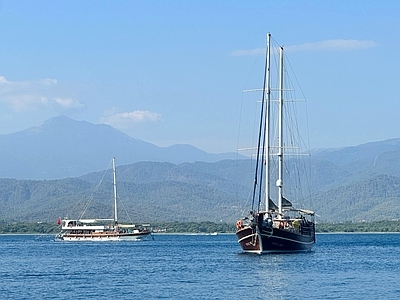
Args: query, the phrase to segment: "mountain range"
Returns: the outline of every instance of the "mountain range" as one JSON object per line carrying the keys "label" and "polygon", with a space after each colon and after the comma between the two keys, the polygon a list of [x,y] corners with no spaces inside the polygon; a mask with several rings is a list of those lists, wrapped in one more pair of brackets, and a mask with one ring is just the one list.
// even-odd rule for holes
{"label": "mountain range", "polygon": [[[245,213],[253,180],[254,161],[238,156],[234,153],[210,154],[188,145],[177,145],[163,148],[130,137],[108,125],[95,125],[87,122],[77,121],[62,116],[47,120],[43,124],[17,133],[0,136],[1,169],[0,190],[0,220],[13,221],[51,221],[60,216],[77,217],[86,206],[86,217],[112,217],[112,173],[105,170],[114,155],[117,159],[118,194],[122,205],[121,210],[136,221],[150,222],[161,221],[196,221],[233,222]],[[321,149],[313,151],[311,160],[312,202],[309,207],[316,211],[318,222],[329,222],[387,220],[400,219],[400,138],[335,149]]]}
{"label": "mountain range", "polygon": [[90,172],[102,170],[107,167],[104,158],[117,157],[120,164],[127,164],[142,161],[146,161],[180,163],[197,161],[214,162],[224,159],[233,159],[237,157],[237,153],[230,153],[214,154],[206,152],[187,144],[179,144],[166,147],[159,147],[153,144],[133,138],[118,130],[106,124],[94,124],[84,121],[77,121],[64,116],[59,116],[47,120],[40,125],[14,133],[0,135],[0,178],[33,179],[58,179],[83,175]]}

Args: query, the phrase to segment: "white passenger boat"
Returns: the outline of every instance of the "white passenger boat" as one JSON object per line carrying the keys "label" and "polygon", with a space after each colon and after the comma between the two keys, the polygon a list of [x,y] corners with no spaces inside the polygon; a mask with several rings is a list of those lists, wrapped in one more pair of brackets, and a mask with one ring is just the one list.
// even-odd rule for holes
{"label": "white passenger boat", "polygon": [[112,163],[113,168],[114,194],[114,219],[67,219],[59,220],[59,225],[61,225],[61,229],[60,233],[56,235],[56,240],[67,241],[107,241],[130,240],[138,241],[146,237],[151,234],[150,228],[150,224],[118,224],[117,207],[117,198],[116,175],[115,158],[113,158]]}

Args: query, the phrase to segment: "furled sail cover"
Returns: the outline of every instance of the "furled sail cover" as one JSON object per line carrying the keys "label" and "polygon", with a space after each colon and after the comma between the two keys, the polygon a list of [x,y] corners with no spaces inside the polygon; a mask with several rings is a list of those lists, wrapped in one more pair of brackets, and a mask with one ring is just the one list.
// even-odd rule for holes
{"label": "furled sail cover", "polygon": [[270,198],[269,200],[269,209],[272,210],[278,211],[278,207]]}
{"label": "furled sail cover", "polygon": [[292,207],[292,203],[287,199],[283,197],[282,200],[282,206],[285,207]]}
{"label": "furled sail cover", "polygon": [[[283,197],[282,200],[282,207],[287,207],[285,208],[292,207],[292,203],[287,199]],[[274,210],[277,211],[279,209],[277,205],[270,199],[269,200],[269,208],[270,210]]]}

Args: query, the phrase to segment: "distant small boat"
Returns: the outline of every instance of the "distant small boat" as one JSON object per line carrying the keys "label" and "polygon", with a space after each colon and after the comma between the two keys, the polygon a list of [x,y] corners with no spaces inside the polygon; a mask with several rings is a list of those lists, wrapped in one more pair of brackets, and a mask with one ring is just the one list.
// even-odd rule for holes
{"label": "distant small boat", "polygon": [[[252,200],[252,205],[249,215],[237,221],[236,226],[236,234],[239,243],[244,252],[261,254],[268,253],[310,251],[315,241],[315,231],[314,212],[306,209],[295,209],[287,196],[297,196],[296,202],[302,200],[297,195],[301,187],[298,180],[297,163],[288,162],[287,156],[298,156],[304,155],[299,144],[302,140],[296,137],[297,129],[295,119],[290,113],[296,111],[284,109],[290,104],[298,101],[286,97],[292,89],[283,85],[285,72],[283,62],[283,47],[279,46],[278,69],[277,88],[271,88],[271,35],[268,33],[266,61],[264,80],[264,88],[260,90],[263,94],[261,108],[261,115],[259,128],[257,154]],[[271,90],[275,93],[271,97]],[[273,111],[276,117],[271,116]],[[276,199],[277,204],[271,199]],[[288,140],[283,141],[287,136]]]}
{"label": "distant small boat", "polygon": [[114,190],[114,219],[74,219],[76,220],[67,219],[59,220],[59,224],[61,225],[61,232],[56,235],[56,240],[67,241],[110,241],[129,240],[138,241],[146,237],[152,233],[149,229],[150,224],[119,224],[117,214],[117,198],[116,175],[115,158],[112,159]]}

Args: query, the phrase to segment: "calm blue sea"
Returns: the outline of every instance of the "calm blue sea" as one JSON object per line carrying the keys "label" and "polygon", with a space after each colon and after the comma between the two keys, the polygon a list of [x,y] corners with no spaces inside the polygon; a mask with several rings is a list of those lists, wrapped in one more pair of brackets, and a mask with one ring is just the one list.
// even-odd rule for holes
{"label": "calm blue sea", "polygon": [[304,254],[256,255],[243,254],[234,235],[158,235],[141,242],[82,243],[66,242],[55,242],[52,236],[18,235],[0,235],[0,299],[312,299],[400,299],[400,234],[320,234],[313,252]]}

